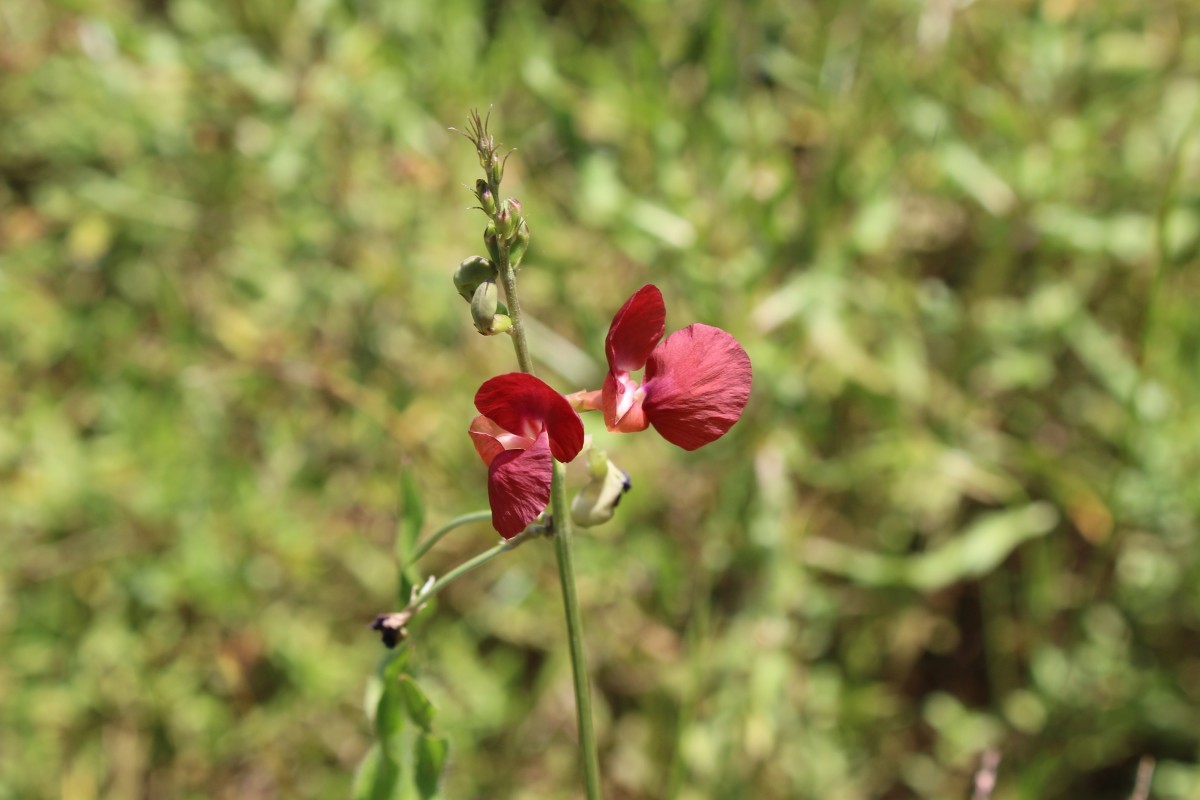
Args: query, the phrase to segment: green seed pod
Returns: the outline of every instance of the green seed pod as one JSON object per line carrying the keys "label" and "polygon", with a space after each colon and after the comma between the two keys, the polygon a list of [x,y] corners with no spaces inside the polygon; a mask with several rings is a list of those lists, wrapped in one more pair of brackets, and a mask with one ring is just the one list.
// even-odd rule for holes
{"label": "green seed pod", "polygon": [[488,280],[478,286],[471,301],[471,313],[473,322],[477,330],[484,335],[492,335],[494,331],[494,325],[498,304],[498,291],[494,280]]}
{"label": "green seed pod", "polygon": [[454,274],[453,279],[456,290],[466,301],[471,302],[477,288],[481,284],[487,281],[494,281],[498,275],[496,265],[489,259],[476,255],[463,260]]}
{"label": "green seed pod", "polygon": [[530,230],[526,221],[522,219],[517,228],[510,245],[510,262],[514,268],[519,266],[529,245],[530,239]]}
{"label": "green seed pod", "polygon": [[590,477],[589,483],[581,489],[572,502],[571,511],[572,520],[581,527],[591,527],[610,521],[621,498],[631,487],[629,476],[613,464],[604,452],[593,449],[588,452],[588,462]]}

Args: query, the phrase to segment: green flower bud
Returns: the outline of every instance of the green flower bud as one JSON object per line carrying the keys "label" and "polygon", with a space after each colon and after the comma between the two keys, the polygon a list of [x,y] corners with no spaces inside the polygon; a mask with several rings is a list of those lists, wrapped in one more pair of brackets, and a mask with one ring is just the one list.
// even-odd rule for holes
{"label": "green flower bud", "polygon": [[488,280],[477,287],[471,301],[471,313],[474,325],[479,332],[484,335],[492,335],[494,331],[494,323],[499,304],[497,286],[493,280]]}
{"label": "green flower bud", "polygon": [[490,217],[494,215],[496,211],[496,201],[488,183],[482,179],[476,180],[476,189],[475,194],[484,212]]}
{"label": "green flower bud", "polygon": [[512,236],[515,231],[516,225],[516,218],[509,205],[509,201],[506,200],[499,212],[496,218],[496,225],[497,231],[506,241]]}
{"label": "green flower bud", "polygon": [[463,260],[454,274],[453,279],[456,290],[466,301],[471,302],[477,288],[481,284],[487,281],[494,281],[497,276],[497,269],[492,260],[476,255]]}
{"label": "green flower bud", "polygon": [[498,262],[500,261],[499,241],[496,227],[494,223],[489,221],[484,233],[484,241],[488,251],[493,261]]}
{"label": "green flower bud", "polygon": [[610,521],[621,498],[632,487],[628,475],[614,465],[604,452],[593,449],[588,454],[589,482],[581,489],[572,502],[571,515],[574,522],[581,527],[592,527]]}
{"label": "green flower bud", "polygon": [[510,245],[510,262],[514,268],[519,266],[528,247],[530,240],[530,230],[526,221],[522,219],[519,224],[515,234]]}
{"label": "green flower bud", "polygon": [[493,151],[491,157],[491,172],[495,177],[495,182],[498,186],[502,181],[507,160],[507,156],[502,159]]}

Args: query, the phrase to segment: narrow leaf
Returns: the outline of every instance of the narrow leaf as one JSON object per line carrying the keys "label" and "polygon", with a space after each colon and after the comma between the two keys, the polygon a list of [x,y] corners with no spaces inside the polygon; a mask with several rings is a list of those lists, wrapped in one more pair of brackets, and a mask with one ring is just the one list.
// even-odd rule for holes
{"label": "narrow leaf", "polygon": [[409,718],[427,733],[431,731],[436,711],[433,705],[409,675],[401,675],[397,684],[407,709]]}
{"label": "narrow leaf", "polygon": [[448,741],[443,737],[426,734],[421,734],[416,741],[414,749],[416,772],[415,779],[418,791],[422,800],[431,800],[438,795],[438,786],[446,763],[448,752]]}
{"label": "narrow leaf", "polygon": [[370,725],[375,726],[378,707],[386,686],[395,681],[400,673],[406,668],[408,662],[407,643],[401,643],[397,648],[385,652],[378,662],[374,671],[368,678],[363,700],[364,713]]}
{"label": "narrow leaf", "polygon": [[384,755],[394,762],[400,763],[400,750],[404,719],[403,701],[397,688],[394,684],[386,687],[379,701],[375,716],[375,735]]}
{"label": "narrow leaf", "polygon": [[352,789],[352,800],[394,800],[398,793],[400,774],[399,766],[384,755],[377,743],[368,752],[361,762],[356,772]]}

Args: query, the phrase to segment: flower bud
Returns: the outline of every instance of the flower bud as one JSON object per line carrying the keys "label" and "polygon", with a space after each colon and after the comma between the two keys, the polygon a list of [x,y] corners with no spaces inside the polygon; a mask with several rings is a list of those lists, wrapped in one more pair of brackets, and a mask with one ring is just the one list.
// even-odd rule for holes
{"label": "flower bud", "polygon": [[519,266],[528,247],[530,239],[530,230],[526,221],[522,219],[519,224],[510,244],[510,263],[514,268]]}
{"label": "flower bud", "polygon": [[466,301],[471,302],[478,286],[487,281],[494,281],[498,274],[495,264],[489,259],[476,255],[463,260],[454,274],[453,279],[456,290]]}
{"label": "flower bud", "polygon": [[631,489],[631,484],[628,475],[613,464],[604,452],[593,449],[588,452],[589,482],[581,489],[572,502],[571,515],[574,522],[581,527],[592,527],[610,520],[623,494]]}
{"label": "flower bud", "polygon": [[483,211],[490,217],[494,215],[496,211],[496,201],[488,183],[482,179],[476,180],[476,189],[475,194]]}
{"label": "flower bud", "polygon": [[498,291],[494,280],[488,280],[477,287],[471,301],[471,313],[474,325],[479,332],[484,335],[492,335],[494,331],[494,323],[498,306]]}
{"label": "flower bud", "polygon": [[488,251],[493,261],[498,262],[501,260],[499,246],[499,241],[496,227],[494,223],[489,221],[484,232],[484,241]]}
{"label": "flower bud", "polygon": [[515,230],[516,224],[516,219],[509,206],[509,201],[506,201],[501,207],[496,219],[496,226],[498,234],[507,241],[511,237]]}
{"label": "flower bud", "polygon": [[523,219],[522,206],[519,200],[515,198],[506,198],[505,203],[516,221],[520,220]]}
{"label": "flower bud", "polygon": [[491,167],[490,171],[495,177],[495,182],[498,186],[502,181],[507,158],[501,159],[493,150],[491,156]]}

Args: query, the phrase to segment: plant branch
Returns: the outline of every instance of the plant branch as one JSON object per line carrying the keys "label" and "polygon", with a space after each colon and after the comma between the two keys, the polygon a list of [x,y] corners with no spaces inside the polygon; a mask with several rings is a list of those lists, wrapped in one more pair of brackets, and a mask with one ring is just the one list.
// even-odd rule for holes
{"label": "plant branch", "polygon": [[448,522],[423,541],[417,545],[408,561],[404,567],[414,564],[438,543],[447,534],[460,527],[476,522],[487,521],[491,519],[491,510],[483,510],[462,515]]}

